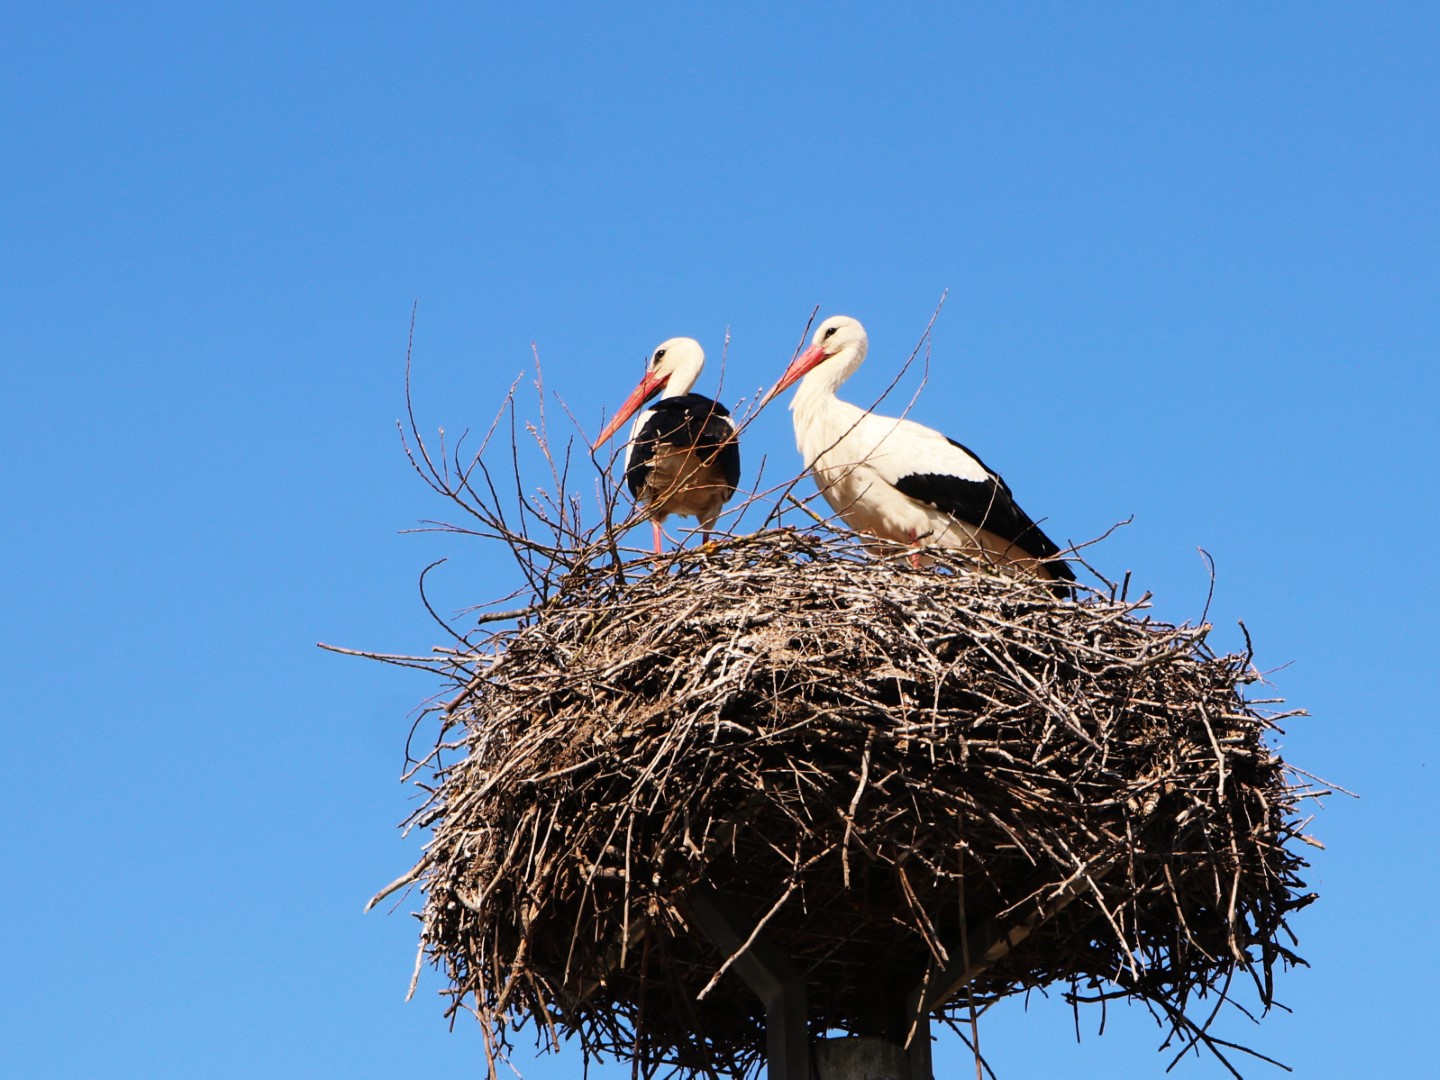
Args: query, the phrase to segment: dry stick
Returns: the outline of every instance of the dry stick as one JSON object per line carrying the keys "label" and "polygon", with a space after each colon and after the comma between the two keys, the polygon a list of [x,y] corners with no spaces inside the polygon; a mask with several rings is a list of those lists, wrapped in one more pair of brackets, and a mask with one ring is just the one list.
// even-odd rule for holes
{"label": "dry stick", "polygon": [[317,647],[330,652],[367,659],[402,667],[408,667],[431,672],[436,671],[440,662],[431,658],[402,654],[390,654],[367,650],[350,649],[321,642],[316,642]]}
{"label": "dry stick", "polygon": [[770,920],[799,887],[799,880],[792,878],[782,895],[756,924],[744,941],[719,967],[696,996],[696,1000],[704,1000],[734,962],[752,946]]}
{"label": "dry stick", "polygon": [[417,946],[412,972],[405,997],[407,1002],[412,1000],[420,978],[422,966],[425,954],[425,943],[423,938]]}
{"label": "dry stick", "polygon": [[[967,972],[973,967],[969,947],[968,918],[966,908],[966,898],[967,884],[964,866],[967,842],[963,839],[966,835],[965,813],[963,809],[956,815],[962,840],[957,846],[959,889],[959,914],[962,931],[960,935],[962,962]],[[978,1017],[975,1003],[973,983],[966,986],[966,1002],[971,1034],[970,1042],[972,1047],[977,1080],[983,1080],[982,1055],[978,1025]],[[923,990],[921,1000],[923,1008],[924,996]]]}
{"label": "dry stick", "polygon": [[368,912],[384,899],[399,889],[416,881],[424,874],[423,863],[417,865],[391,882],[373,896],[366,904],[363,911]]}
{"label": "dry stick", "polygon": [[870,759],[874,736],[872,732],[867,735],[858,782],[847,812],[845,833],[841,845],[843,882],[846,889],[850,888],[849,844],[853,831],[855,814],[868,779]]}

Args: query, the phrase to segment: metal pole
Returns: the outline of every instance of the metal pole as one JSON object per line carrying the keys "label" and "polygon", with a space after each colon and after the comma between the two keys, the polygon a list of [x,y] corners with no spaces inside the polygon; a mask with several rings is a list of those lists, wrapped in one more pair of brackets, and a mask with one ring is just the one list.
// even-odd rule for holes
{"label": "metal pole", "polygon": [[[767,1080],[932,1080],[929,1010],[923,1007],[922,986],[910,991],[902,1012],[886,1007],[885,1015],[902,1020],[900,1028],[888,1023],[885,1028],[900,1040],[875,1035],[816,1041],[814,1048],[814,1071],[808,1029],[805,985],[787,958],[763,933],[756,933],[756,924],[731,898],[712,886],[700,886],[690,894],[689,907],[697,926],[726,958],[734,956],[732,968],[763,1003],[766,1010]],[[914,1032],[907,1051],[904,1042],[913,1022]]]}
{"label": "metal pole", "polygon": [[816,1043],[817,1080],[910,1080],[911,1072],[906,1053],[900,1045],[875,1036],[820,1040]]}
{"label": "metal pole", "polygon": [[713,887],[701,886],[691,893],[689,906],[698,926],[725,957],[737,956],[731,967],[763,1002],[766,1011],[767,1073],[769,1080],[811,1080],[810,1056],[805,985],[785,956],[761,933],[755,933],[755,921],[744,914],[732,900]]}

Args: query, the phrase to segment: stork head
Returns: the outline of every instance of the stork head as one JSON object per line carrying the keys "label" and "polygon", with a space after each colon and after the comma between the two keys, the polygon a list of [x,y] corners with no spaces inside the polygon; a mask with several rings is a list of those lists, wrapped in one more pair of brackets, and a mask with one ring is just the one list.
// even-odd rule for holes
{"label": "stork head", "polygon": [[678,337],[669,339],[657,346],[647,361],[646,372],[640,383],[622,405],[594,443],[595,448],[609,439],[647,401],[658,394],[669,397],[687,393],[697,380],[704,363],[704,352],[698,341],[688,337]]}
{"label": "stork head", "polygon": [[831,388],[837,387],[850,376],[864,359],[868,346],[868,338],[860,321],[848,316],[838,315],[827,318],[816,328],[811,345],[793,360],[780,379],[760,403],[762,407],[798,380],[813,371],[821,372]]}

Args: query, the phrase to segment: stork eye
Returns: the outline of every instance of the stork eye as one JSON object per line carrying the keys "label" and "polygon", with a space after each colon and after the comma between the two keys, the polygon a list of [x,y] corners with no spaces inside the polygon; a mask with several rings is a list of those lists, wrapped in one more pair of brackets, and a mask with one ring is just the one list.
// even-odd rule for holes
{"label": "stork eye", "polygon": [[833,326],[826,330],[824,336],[823,334],[823,339],[828,339],[835,333],[838,328]]}
{"label": "stork eye", "polygon": [[653,361],[658,363],[664,356],[667,350],[663,348],[656,351],[653,357]]}

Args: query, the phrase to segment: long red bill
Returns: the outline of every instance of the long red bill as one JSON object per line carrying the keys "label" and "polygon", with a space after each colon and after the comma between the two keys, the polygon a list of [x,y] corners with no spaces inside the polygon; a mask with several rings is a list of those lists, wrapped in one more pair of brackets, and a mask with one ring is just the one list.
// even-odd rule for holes
{"label": "long red bill", "polygon": [[812,345],[793,360],[780,379],[761,401],[759,408],[763,408],[774,398],[811,370],[826,357],[821,345]]}
{"label": "long red bill", "polygon": [[612,419],[592,444],[592,450],[597,448],[608,440],[651,397],[662,389],[669,376],[647,373],[641,382],[621,406]]}

